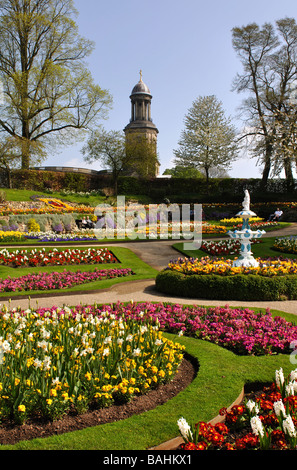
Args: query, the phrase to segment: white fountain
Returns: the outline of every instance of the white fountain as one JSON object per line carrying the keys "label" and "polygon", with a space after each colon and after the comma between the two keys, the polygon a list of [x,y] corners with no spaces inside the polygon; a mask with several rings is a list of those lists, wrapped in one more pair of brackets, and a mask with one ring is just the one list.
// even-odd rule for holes
{"label": "white fountain", "polygon": [[249,224],[249,219],[256,216],[256,214],[250,210],[250,196],[248,190],[245,190],[245,195],[243,203],[243,210],[239,212],[236,216],[242,218],[243,222],[241,230],[229,231],[226,233],[233,239],[240,240],[241,244],[240,252],[240,256],[233,263],[233,267],[251,267],[249,266],[257,267],[259,264],[253,256],[251,249],[251,243],[252,239],[257,239],[263,237],[261,236],[267,232],[263,230],[252,231]]}

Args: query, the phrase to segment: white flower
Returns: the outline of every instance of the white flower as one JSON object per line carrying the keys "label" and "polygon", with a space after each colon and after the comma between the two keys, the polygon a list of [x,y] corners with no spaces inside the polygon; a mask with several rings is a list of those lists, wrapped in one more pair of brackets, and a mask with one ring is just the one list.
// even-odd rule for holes
{"label": "white flower", "polygon": [[288,383],[290,384],[286,385],[286,396],[293,396],[295,393],[294,382],[290,382]]}
{"label": "white flower", "polygon": [[263,438],[264,434],[264,429],[261,421],[259,417],[257,416],[255,416],[251,418],[250,423],[251,424],[252,432],[256,435],[261,435]]}
{"label": "white flower", "polygon": [[136,357],[141,355],[141,351],[140,348],[137,348],[133,350],[133,356],[137,356]]}
{"label": "white flower", "polygon": [[291,381],[293,381],[297,380],[297,369],[296,369],[292,371],[291,370],[290,377]]}
{"label": "white flower", "polygon": [[284,382],[284,377],[283,370],[281,367],[278,371],[277,369],[275,373],[276,383],[278,387],[281,387],[282,386]]}
{"label": "white flower", "polygon": [[50,368],[51,362],[51,358],[48,356],[47,355],[44,359],[43,366],[44,366],[44,370],[49,370]]}
{"label": "white flower", "polygon": [[48,349],[48,342],[47,342],[43,340],[44,341],[38,342],[37,343],[37,347],[38,347],[44,350],[45,351],[49,350]]}
{"label": "white flower", "polygon": [[280,416],[281,412],[283,415],[284,418],[286,416],[286,412],[285,407],[282,401],[283,400],[279,400],[279,401],[274,402],[273,407],[274,407],[274,411],[276,415],[276,416]]}
{"label": "white flower", "polygon": [[156,339],[155,344],[157,346],[159,346],[163,344],[162,340],[158,339]]}
{"label": "white flower", "polygon": [[295,437],[297,436],[295,427],[292,419],[290,415],[286,417],[282,424],[284,433],[288,434],[291,437]]}
{"label": "white flower", "polygon": [[42,366],[42,361],[41,361],[37,359],[35,359],[33,365],[34,363],[35,368],[41,368]]}
{"label": "white flower", "polygon": [[107,356],[111,353],[110,352],[109,348],[105,348],[103,351],[103,356]]}
{"label": "white flower", "polygon": [[4,340],[0,345],[2,350],[4,353],[9,352],[11,348],[10,347],[10,343],[6,340]]}
{"label": "white flower", "polygon": [[256,415],[259,411],[259,406],[252,400],[248,400],[247,404],[246,402],[246,406],[252,414],[253,411]]}
{"label": "white flower", "polygon": [[186,420],[184,418],[180,418],[177,423],[179,428],[179,430],[182,436],[186,441],[191,440],[193,439],[193,435],[190,427]]}

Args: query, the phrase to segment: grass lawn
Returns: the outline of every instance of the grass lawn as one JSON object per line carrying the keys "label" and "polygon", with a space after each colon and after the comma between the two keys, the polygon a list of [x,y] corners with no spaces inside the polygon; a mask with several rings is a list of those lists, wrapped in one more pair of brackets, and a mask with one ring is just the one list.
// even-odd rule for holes
{"label": "grass lawn", "polygon": [[[233,353],[214,344],[193,338],[182,337],[166,334],[166,336],[185,345],[187,353],[197,359],[199,364],[199,370],[197,376],[191,384],[183,391],[163,405],[139,415],[121,421],[42,439],[38,438],[31,441],[24,441],[12,446],[0,446],[4,450],[144,450],[157,445],[167,440],[178,436],[177,420],[182,416],[190,423],[201,421],[209,421],[217,415],[220,408],[231,405],[238,396],[245,384],[259,382],[272,382],[275,376],[275,371],[282,367],[285,375],[295,368],[290,362],[288,355],[256,356],[237,356]],[[297,317],[276,311],[273,315],[281,315],[290,321],[294,321]]]}
{"label": "grass lawn", "polygon": [[[255,258],[259,257],[263,258],[274,257],[280,257],[293,259],[297,258],[297,254],[287,253],[283,253],[279,251],[273,249],[273,245],[276,237],[261,238],[261,243],[252,245],[252,251]],[[187,250],[186,248],[187,244],[183,242],[184,243],[177,243],[173,246],[177,251],[177,257],[181,255],[189,258],[193,257],[194,258],[199,258],[203,257],[208,256],[206,252],[200,249],[198,250]],[[233,259],[239,255],[228,255],[228,259]]]}
{"label": "grass lawn", "polygon": [[0,299],[14,298],[21,296],[52,293],[68,292],[89,291],[108,288],[117,283],[145,279],[154,278],[158,272],[142,261],[130,250],[126,248],[113,247],[110,250],[121,263],[89,265],[82,265],[70,266],[66,265],[62,266],[28,267],[21,268],[23,267],[14,268],[0,265],[0,278],[4,279],[10,276],[10,277],[14,278],[37,272],[62,272],[65,270],[74,272],[78,270],[82,271],[92,271],[96,268],[101,269],[126,268],[131,268],[135,275],[131,276],[92,282],[80,285],[67,289],[59,289],[48,291],[44,290],[40,291],[0,292]]}

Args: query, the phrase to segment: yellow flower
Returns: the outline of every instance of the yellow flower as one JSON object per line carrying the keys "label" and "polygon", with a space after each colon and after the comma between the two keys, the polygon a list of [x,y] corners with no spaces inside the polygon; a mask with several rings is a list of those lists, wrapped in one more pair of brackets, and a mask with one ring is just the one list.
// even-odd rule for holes
{"label": "yellow flower", "polygon": [[18,407],[18,411],[23,413],[27,410],[26,409],[25,405],[19,405]]}

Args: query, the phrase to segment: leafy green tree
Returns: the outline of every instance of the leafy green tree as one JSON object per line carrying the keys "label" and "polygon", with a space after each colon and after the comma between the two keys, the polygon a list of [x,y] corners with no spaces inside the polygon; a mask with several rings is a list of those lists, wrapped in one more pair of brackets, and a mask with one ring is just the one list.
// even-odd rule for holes
{"label": "leafy green tree", "polygon": [[127,163],[127,160],[124,134],[119,131],[106,131],[101,125],[97,130],[92,133],[82,150],[84,156],[84,160],[88,163],[92,163],[96,161],[100,162],[105,167],[111,170],[113,178],[114,191],[117,196],[118,178]]}
{"label": "leafy green tree", "polygon": [[95,84],[90,72],[86,66],[85,60],[93,50],[93,43],[79,36],[75,18],[77,14],[72,0],[0,0],[0,77],[3,87],[0,121],[0,132],[4,134],[22,139],[22,168],[29,168],[33,144],[40,141],[43,146],[68,144],[84,137],[85,132],[93,128],[99,118],[103,118],[111,104],[111,97],[108,92]]}
{"label": "leafy green tree", "polygon": [[188,167],[178,165],[171,169],[166,169],[163,174],[164,175],[170,175],[174,178],[202,178],[203,176],[201,172],[195,168],[194,167],[186,166]]}
{"label": "leafy green tree", "polygon": [[238,150],[236,142],[236,131],[231,121],[231,119],[225,116],[222,104],[214,95],[198,97],[193,103],[185,118],[185,128],[182,132],[178,149],[174,151],[175,157],[174,163],[183,167],[188,167],[195,168],[204,172],[208,183],[211,168],[229,169],[231,165],[238,155]]}
{"label": "leafy green tree", "polygon": [[240,28],[233,28],[232,35],[234,48],[242,64],[242,73],[237,75],[234,81],[233,89],[239,93],[245,93],[247,97],[243,101],[241,109],[244,117],[247,130],[243,132],[242,139],[250,138],[249,145],[252,150],[252,155],[259,158],[259,162],[263,164],[262,187],[265,188],[271,171],[277,174],[284,168],[289,186],[293,180],[292,170],[292,164],[296,159],[296,105],[291,98],[293,90],[296,89],[297,71],[296,67],[297,47],[297,27],[295,19],[285,18],[277,21],[275,25],[266,22],[261,28],[255,22]]}

